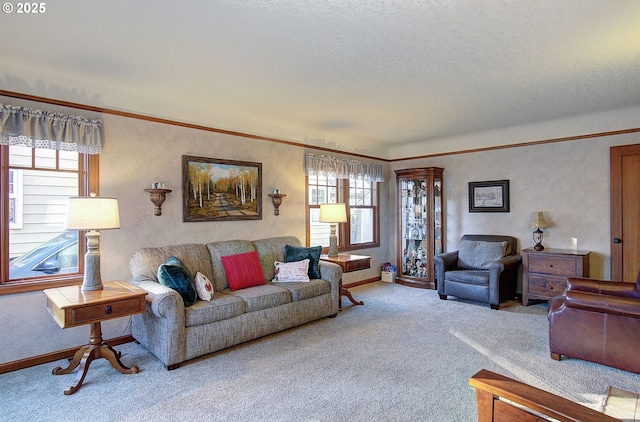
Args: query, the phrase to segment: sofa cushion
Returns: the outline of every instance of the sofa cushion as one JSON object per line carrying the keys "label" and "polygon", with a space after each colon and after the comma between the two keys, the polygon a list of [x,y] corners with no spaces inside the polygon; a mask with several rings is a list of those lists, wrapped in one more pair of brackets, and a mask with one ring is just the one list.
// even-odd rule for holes
{"label": "sofa cushion", "polygon": [[[214,287],[217,292],[221,292],[229,288],[224,268],[222,264],[221,258],[225,256],[248,252],[256,250],[251,241],[241,240],[230,240],[226,241],[220,241],[208,243],[204,249],[208,249],[209,260],[212,267],[212,278],[210,278],[214,285]],[[273,266],[273,260],[269,265]]]}
{"label": "sofa cushion", "polygon": [[291,294],[292,301],[299,301],[330,293],[331,286],[329,282],[321,279],[315,279],[308,282],[275,282],[274,285],[287,289]]}
{"label": "sofa cushion", "polygon": [[185,317],[185,326],[193,326],[206,324],[227,319],[243,314],[246,310],[246,303],[241,298],[226,294],[219,293],[210,301],[197,301],[193,306],[186,308]]}
{"label": "sofa cushion", "polygon": [[469,240],[461,240],[458,256],[458,268],[463,269],[489,269],[492,262],[504,257],[506,249],[507,241],[493,242]]}
{"label": "sofa cushion", "polygon": [[308,274],[311,279],[320,279],[321,277],[319,271],[319,260],[322,250],[322,246],[308,247],[301,247],[290,245],[285,245],[285,262],[289,262],[300,261],[306,259],[310,259],[309,269]]}
{"label": "sofa cushion", "polygon": [[302,246],[300,240],[294,236],[281,236],[279,237],[273,237],[251,241],[253,248],[257,251],[261,261],[266,281],[274,279],[274,262],[276,261],[285,262],[285,245]]}
{"label": "sofa cushion", "polygon": [[184,244],[178,245],[159,247],[153,247],[140,249],[133,253],[129,261],[129,266],[133,279],[138,280],[152,280],[159,282],[157,278],[158,267],[166,261],[169,256],[174,256],[180,260],[189,270],[191,274],[202,273],[213,281],[212,276],[213,275],[210,254],[205,245],[199,244]]}
{"label": "sofa cushion", "polygon": [[237,290],[255,286],[264,285],[265,281],[264,275],[259,257],[256,251],[255,251],[221,257],[221,261],[224,268],[228,284],[231,290]]}
{"label": "sofa cushion", "polygon": [[489,277],[490,275],[488,270],[465,270],[463,271],[447,271],[445,274],[445,280],[448,282],[457,282],[466,284],[479,285],[489,285]]}
{"label": "sofa cushion", "polygon": [[246,302],[246,311],[249,312],[276,307],[291,302],[291,293],[287,290],[281,287],[270,284],[258,286],[233,291],[227,290],[229,294],[240,298]]}
{"label": "sofa cushion", "polygon": [[167,258],[166,262],[158,267],[157,274],[158,279],[161,284],[177,291],[183,299],[184,305],[186,307],[193,305],[197,299],[197,294],[193,277],[189,271],[179,259],[174,256],[171,256]]}
{"label": "sofa cushion", "polygon": [[194,278],[197,293],[199,298],[204,301],[210,301],[214,296],[214,289],[213,285],[209,279],[205,275],[200,272],[197,272]]}
{"label": "sofa cushion", "polygon": [[310,259],[303,259],[305,260],[286,263],[277,261],[274,264],[275,274],[273,280],[275,282],[309,282],[308,270]]}

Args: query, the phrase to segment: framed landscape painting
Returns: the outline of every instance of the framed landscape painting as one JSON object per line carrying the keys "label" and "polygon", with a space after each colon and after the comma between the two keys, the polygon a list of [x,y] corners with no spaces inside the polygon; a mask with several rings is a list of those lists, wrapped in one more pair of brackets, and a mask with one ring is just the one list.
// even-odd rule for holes
{"label": "framed landscape painting", "polygon": [[257,163],[188,156],[182,156],[183,184],[183,222],[212,221],[251,220],[262,219],[262,163]]}
{"label": "framed landscape painting", "polygon": [[495,181],[469,182],[469,212],[509,212],[509,180],[498,180]]}

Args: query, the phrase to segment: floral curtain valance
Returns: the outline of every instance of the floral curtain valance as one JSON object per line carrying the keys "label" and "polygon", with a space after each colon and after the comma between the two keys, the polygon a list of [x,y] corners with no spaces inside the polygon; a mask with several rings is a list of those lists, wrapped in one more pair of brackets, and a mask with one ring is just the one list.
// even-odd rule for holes
{"label": "floral curtain valance", "polygon": [[0,104],[0,145],[21,145],[33,148],[51,149],[69,151],[90,154],[98,154],[102,152],[101,121],[97,120],[92,120],[82,117],[32,109],[4,104]]}
{"label": "floral curtain valance", "polygon": [[322,155],[306,154],[305,169],[306,175],[330,175],[334,176],[338,179],[357,179],[374,182],[384,182],[384,176],[381,164],[363,162]]}

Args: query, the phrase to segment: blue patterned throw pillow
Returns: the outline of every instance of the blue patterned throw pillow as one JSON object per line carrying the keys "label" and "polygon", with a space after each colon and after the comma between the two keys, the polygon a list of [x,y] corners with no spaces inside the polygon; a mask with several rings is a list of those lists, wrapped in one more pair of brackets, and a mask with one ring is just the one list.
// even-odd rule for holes
{"label": "blue patterned throw pillow", "polygon": [[290,262],[301,261],[305,259],[310,259],[308,274],[311,279],[319,279],[321,278],[319,270],[319,259],[322,252],[322,246],[308,247],[301,247],[289,245],[285,245],[285,262]]}
{"label": "blue patterned throw pillow", "polygon": [[192,305],[197,301],[197,291],[196,291],[194,278],[184,264],[179,259],[174,256],[170,256],[158,269],[158,279],[161,284],[177,291],[183,299],[185,308]]}

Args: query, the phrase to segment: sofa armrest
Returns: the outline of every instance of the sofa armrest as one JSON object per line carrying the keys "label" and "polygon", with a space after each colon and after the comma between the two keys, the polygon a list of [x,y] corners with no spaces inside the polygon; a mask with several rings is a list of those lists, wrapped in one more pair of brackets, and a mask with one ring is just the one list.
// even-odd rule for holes
{"label": "sofa armrest", "polygon": [[337,314],[339,310],[340,297],[341,297],[340,287],[343,273],[341,266],[337,264],[321,260],[319,263],[319,268],[321,279],[330,283],[331,298],[332,306],[332,314]]}
{"label": "sofa armrest", "polygon": [[337,264],[326,261],[319,261],[319,268],[320,274],[322,279],[327,281],[331,283],[332,289],[335,284],[337,290],[339,289],[339,285],[342,278],[342,268]]}
{"label": "sofa armrest", "polygon": [[565,292],[565,299],[564,303],[566,307],[593,312],[636,318],[640,318],[640,300],[632,298],[606,295],[579,291],[571,291],[569,290]]}
{"label": "sofa armrest", "polygon": [[170,318],[177,315],[184,315],[184,302],[178,292],[153,280],[134,280],[136,279],[130,281],[131,283],[148,292],[148,293],[145,299],[150,304],[152,312],[156,317],[163,318]]}
{"label": "sofa armrest", "polygon": [[637,284],[633,283],[617,282],[575,277],[569,277],[567,280],[567,290],[578,291],[624,297],[629,297],[639,299],[640,295]]}

